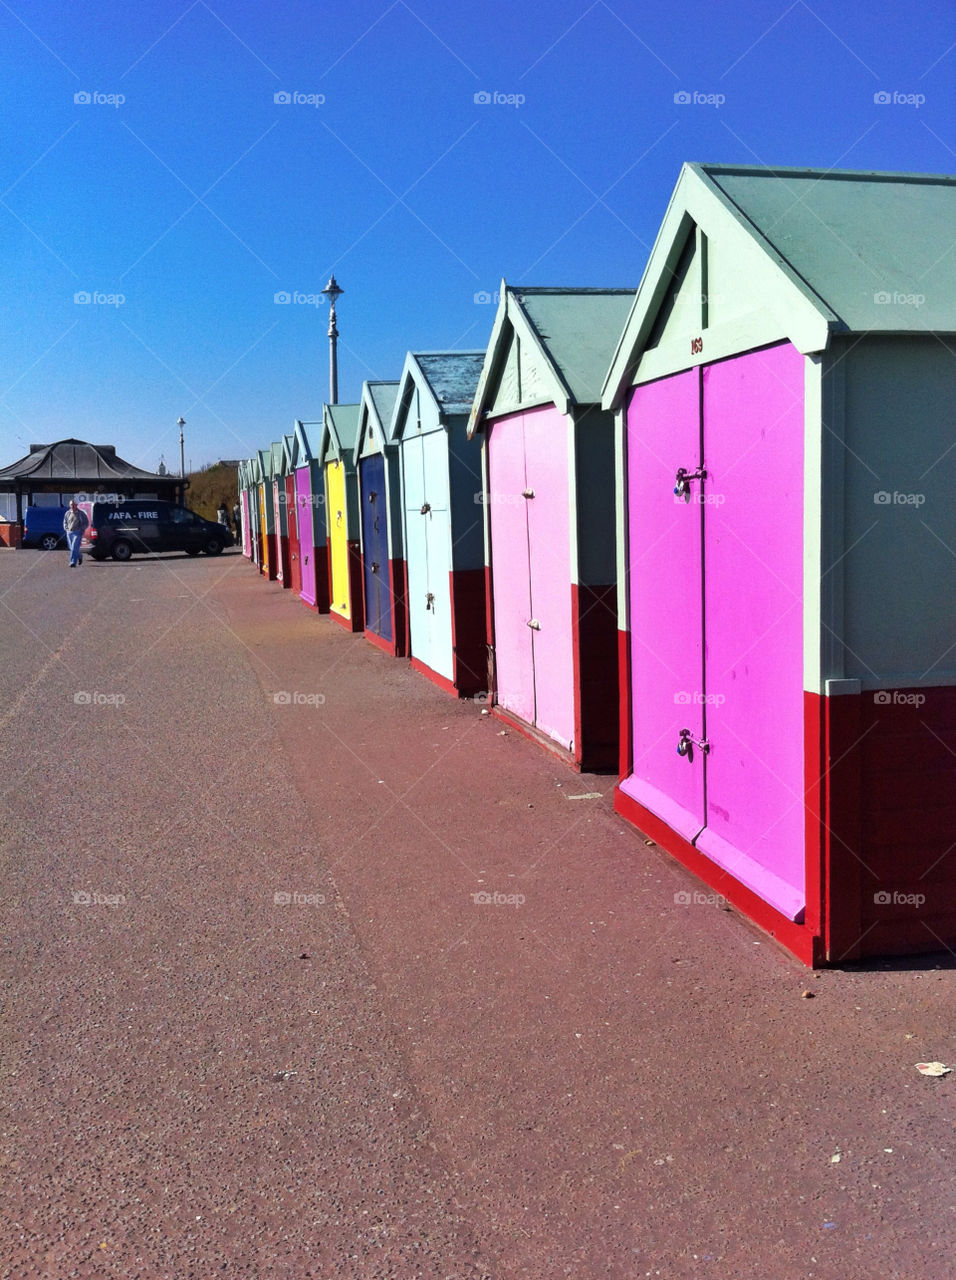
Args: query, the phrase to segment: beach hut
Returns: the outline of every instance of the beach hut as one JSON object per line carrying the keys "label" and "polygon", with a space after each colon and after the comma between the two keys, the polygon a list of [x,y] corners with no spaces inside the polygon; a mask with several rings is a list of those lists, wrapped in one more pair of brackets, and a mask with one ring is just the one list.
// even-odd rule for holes
{"label": "beach hut", "polygon": [[270,579],[275,579],[277,572],[276,538],[275,533],[275,514],[272,484],[272,453],[271,449],[257,451],[258,466],[256,471],[257,481],[258,520],[260,533],[260,557],[259,564],[260,572]]}
{"label": "beach hut", "polygon": [[363,627],[362,567],[360,545],[357,479],[354,456],[360,406],[356,404],[325,404],[317,459],[324,473],[331,617],[350,631],[361,631]]}
{"label": "beach hut", "polygon": [[576,767],[591,770],[616,770],[618,758],[617,632],[613,414],[600,406],[603,381],[635,296],[633,290],[546,288],[513,289],[502,280],[497,313],[469,423],[469,435],[483,438],[485,536],[489,643],[493,662],[492,695],[497,712],[549,746],[565,752]]}
{"label": "beach hut", "polygon": [[276,562],[275,578],[287,590],[291,585],[291,578],[289,562],[290,549],[289,545],[285,479],[285,452],[284,441],[280,439],[271,445],[271,497],[275,530]]}
{"label": "beach hut", "polygon": [[956,400],[956,255],[946,252],[956,220],[956,179],[931,176],[685,164],[604,386],[603,405],[618,412],[622,762],[615,806],[649,835],[807,963],[837,963],[876,954],[932,950],[956,945],[956,606],[953,405]]}
{"label": "beach hut", "polygon": [[250,460],[242,459],[239,464],[238,471],[238,483],[241,518],[241,553],[248,558],[252,559],[252,540],[249,503],[250,477]]}
{"label": "beach hut", "polygon": [[404,656],[407,650],[400,463],[398,449],[388,438],[399,382],[365,381],[362,392],[355,450],[355,464],[358,476],[365,634],[370,641],[393,656]]}
{"label": "beach hut", "polygon": [[485,352],[407,353],[389,434],[400,450],[402,480],[410,655],[412,665],[445,689],[464,697],[477,695],[488,688],[480,441],[467,438],[467,425]]}
{"label": "beach hut", "polygon": [[295,475],[298,453],[298,446],[294,432],[283,436],[283,459],[284,501],[288,535],[289,557],[289,587],[298,596],[301,591],[301,561],[298,531],[298,521],[295,492]]}
{"label": "beach hut", "polygon": [[301,569],[300,599],[308,606],[321,613],[329,612],[329,588],[324,476],[317,460],[313,443],[319,439],[322,423],[296,420],[294,427],[296,454],[295,481],[295,505]]}

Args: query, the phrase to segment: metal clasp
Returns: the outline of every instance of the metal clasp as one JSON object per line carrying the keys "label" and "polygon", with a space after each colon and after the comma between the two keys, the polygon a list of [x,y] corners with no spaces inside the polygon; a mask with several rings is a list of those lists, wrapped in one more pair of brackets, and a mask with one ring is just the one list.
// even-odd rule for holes
{"label": "metal clasp", "polygon": [[522,491],[522,496],[527,499],[534,498],[535,496],[535,490],[531,488],[527,488]]}
{"label": "metal clasp", "polygon": [[675,487],[673,491],[675,496],[680,497],[685,497],[689,495],[689,482],[693,480],[703,480],[707,478],[707,474],[706,469],[702,468],[691,472],[682,467],[677,470]]}
{"label": "metal clasp", "polygon": [[528,620],[526,625],[531,629],[538,631],[542,628],[540,623],[537,619],[533,618]]}
{"label": "metal clasp", "polygon": [[431,507],[429,503],[425,502],[421,508],[420,513],[424,515],[431,511]]}
{"label": "metal clasp", "polygon": [[435,598],[434,593],[428,592],[426,595],[426,611],[430,610],[434,612],[434,602]]}
{"label": "metal clasp", "polygon": [[704,754],[710,753],[710,743],[706,739],[698,740],[694,739],[689,729],[685,728],[680,730],[677,751],[678,755],[693,760],[693,751],[695,747]]}

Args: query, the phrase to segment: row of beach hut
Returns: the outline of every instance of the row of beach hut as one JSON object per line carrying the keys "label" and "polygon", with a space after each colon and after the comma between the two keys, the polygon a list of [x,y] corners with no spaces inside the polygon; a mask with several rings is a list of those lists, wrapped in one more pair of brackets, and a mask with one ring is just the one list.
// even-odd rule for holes
{"label": "row of beach hut", "polygon": [[638,289],[502,288],[486,350],[408,353],[397,381],[365,382],[358,404],[333,404],[239,466],[244,554],[268,577],[461,698],[481,696],[497,714],[581,770],[618,771],[615,807],[700,878],[809,965],[956,946],[956,324],[956,178],[685,164]]}

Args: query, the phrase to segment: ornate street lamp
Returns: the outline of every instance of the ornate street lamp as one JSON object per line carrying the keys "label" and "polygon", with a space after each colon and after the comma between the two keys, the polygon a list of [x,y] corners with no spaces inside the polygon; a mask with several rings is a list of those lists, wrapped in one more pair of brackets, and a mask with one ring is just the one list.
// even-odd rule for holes
{"label": "ornate street lamp", "polygon": [[337,344],[338,332],[336,324],[336,311],[335,306],[337,298],[344,293],[332,275],[327,285],[321,292],[329,296],[330,302],[330,316],[328,334],[330,345],[330,404],[337,404]]}

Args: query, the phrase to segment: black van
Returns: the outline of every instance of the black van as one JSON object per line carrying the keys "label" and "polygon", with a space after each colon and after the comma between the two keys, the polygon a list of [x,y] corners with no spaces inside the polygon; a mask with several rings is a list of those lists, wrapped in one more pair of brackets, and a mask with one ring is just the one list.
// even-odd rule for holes
{"label": "black van", "polygon": [[226,526],[206,520],[188,509],[169,502],[152,499],[130,499],[122,502],[85,502],[78,504],[86,513],[90,522],[82,540],[82,551],[98,561],[110,556],[117,560],[126,561],[135,553],[184,552],[192,556],[204,552],[209,555],[219,555],[224,548],[234,545],[232,535]]}

